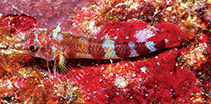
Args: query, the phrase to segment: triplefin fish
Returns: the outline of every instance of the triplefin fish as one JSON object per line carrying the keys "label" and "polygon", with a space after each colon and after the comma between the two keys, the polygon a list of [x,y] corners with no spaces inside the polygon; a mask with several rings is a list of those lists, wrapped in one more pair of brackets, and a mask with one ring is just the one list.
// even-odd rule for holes
{"label": "triplefin fish", "polygon": [[[168,39],[168,38],[161,40],[156,41],[138,42],[130,42],[132,41],[126,42],[110,40],[102,40],[90,38],[74,35],[70,33],[61,32],[49,31],[26,31],[21,33],[21,34],[25,34],[23,38],[18,41],[14,42],[14,45],[15,49],[24,51],[24,52],[28,53],[33,56],[36,57],[42,58],[48,61],[54,61],[60,66],[64,64],[65,63],[64,59],[68,58],[69,59],[85,58],[92,59],[118,59],[134,57],[140,56],[148,53],[155,52],[155,51],[167,48],[172,45],[175,41],[176,38],[174,39]],[[173,42],[170,40],[174,40]]]}
{"label": "triplefin fish", "polygon": [[20,43],[15,43],[15,48],[19,50],[23,50],[28,53],[36,57],[38,57],[42,58],[46,60],[55,60],[56,57],[62,55],[67,58],[80,58],[101,59],[119,59],[124,58],[135,57],[139,56],[159,50],[168,47],[168,45],[171,45],[171,42],[167,39],[156,41],[140,42],[142,43],[134,42],[125,42],[109,40],[100,40],[81,36],[73,35],[69,33],[63,33],[57,32],[56,34],[50,31],[28,31],[24,33],[26,34],[35,35],[33,36],[25,35],[25,36],[22,41],[18,42]]}

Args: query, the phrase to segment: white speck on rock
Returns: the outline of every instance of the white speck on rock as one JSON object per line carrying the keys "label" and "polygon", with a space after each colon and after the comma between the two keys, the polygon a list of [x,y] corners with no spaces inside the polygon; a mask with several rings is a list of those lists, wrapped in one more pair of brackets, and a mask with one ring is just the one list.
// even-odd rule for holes
{"label": "white speck on rock", "polygon": [[139,78],[139,81],[142,81],[142,78]]}
{"label": "white speck on rock", "polygon": [[148,71],[146,67],[143,67],[139,69],[144,73],[146,73],[146,71]]}
{"label": "white speck on rock", "polygon": [[118,87],[119,88],[123,88],[127,87],[128,83],[128,82],[125,78],[119,77],[118,76],[115,80],[114,85]]}

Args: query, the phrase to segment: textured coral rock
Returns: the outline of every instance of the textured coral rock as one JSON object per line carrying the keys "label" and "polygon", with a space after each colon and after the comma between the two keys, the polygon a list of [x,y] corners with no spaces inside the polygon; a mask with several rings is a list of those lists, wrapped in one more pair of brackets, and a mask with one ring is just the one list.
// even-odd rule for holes
{"label": "textured coral rock", "polygon": [[17,16],[19,15],[7,15],[9,16],[5,16],[0,19],[0,23],[1,29],[2,31],[6,31],[10,33],[14,33],[13,34],[16,32],[21,31],[31,30],[29,29],[37,28],[37,23],[35,19],[29,16],[23,15]]}
{"label": "textured coral rock", "polygon": [[[52,1],[46,0],[3,0],[0,4],[0,17],[1,15],[0,35],[0,102],[5,103],[45,103],[49,104],[54,103],[85,103],[89,104],[98,103],[128,103],[135,104],[140,103],[144,104],[155,103],[210,103],[211,76],[210,72],[211,64],[211,47],[210,20],[210,0],[202,0],[198,1],[186,0],[180,0],[176,1],[170,0],[137,0],[133,1],[129,0],[103,0],[99,2],[94,0],[56,0]],[[70,60],[77,64],[80,68],[68,68],[68,72],[61,74],[49,73],[53,66],[53,62],[49,64],[46,60],[33,57],[24,53],[19,53],[13,49],[8,49],[8,42],[15,38],[22,39],[21,35],[16,33],[39,27],[40,28],[46,28],[50,30],[54,28],[61,23],[62,30],[67,30],[76,35],[83,35],[87,37],[102,39],[109,39],[117,41],[124,41],[143,42],[167,39],[173,44],[169,45],[162,50],[135,58],[131,58],[122,60],[100,60],[80,59],[78,65],[74,58]],[[10,35],[15,37],[10,39]]]}
{"label": "textured coral rock", "polygon": [[179,50],[173,49],[162,53],[157,56],[135,62],[131,62],[129,63],[125,62],[121,62],[111,65],[105,65],[97,67],[90,67],[71,70],[68,72],[68,76],[76,82],[84,92],[87,100],[86,103],[128,103],[149,103],[154,100],[157,102],[165,103],[166,102],[180,102],[185,99],[189,97],[193,90],[196,82],[196,79],[193,72],[186,68],[182,68],[179,66],[177,66],[175,61]]}
{"label": "textured coral rock", "polygon": [[[149,103],[153,101],[164,103],[165,102],[180,102],[188,97],[192,92],[195,85],[195,76],[190,70],[186,68],[182,68],[176,65],[176,60],[179,49],[171,49],[160,54],[159,52],[148,56],[149,58],[143,60],[139,60],[134,62],[128,62],[124,61],[113,64],[106,64],[95,67],[90,67],[71,69],[67,72],[67,75],[63,79],[67,78],[74,82],[84,94],[87,103],[92,103],[96,102],[101,103],[124,103],[128,102],[133,103]],[[177,37],[185,33],[174,24],[165,22],[160,24],[155,25],[154,31],[148,30],[148,23],[136,20],[127,22],[122,22],[117,20],[115,21],[109,21],[104,25],[99,33],[94,36],[102,38],[100,39],[110,39],[118,41],[127,41],[127,37],[133,41],[144,42],[150,40],[150,41],[168,39],[172,39],[168,41],[176,42],[173,39],[177,39],[172,37]],[[53,86],[52,83],[56,84],[60,82],[54,81],[51,83],[43,79],[45,86]],[[11,58],[6,61],[11,60],[15,62],[23,62],[19,59],[23,56],[17,57],[14,53],[15,59]],[[32,81],[21,82],[18,80],[18,86],[22,87],[23,83],[29,84]],[[40,93],[40,89],[35,93],[39,93],[40,96],[47,96],[46,93]],[[46,99],[39,98],[32,101],[39,102]],[[146,32],[144,36],[140,40],[136,35],[143,35],[144,32]],[[35,86],[33,88],[29,87],[29,93],[33,93],[31,91]],[[11,93],[14,91],[9,89],[7,92]],[[150,37],[145,37],[147,33]],[[28,56],[22,58],[26,60]],[[187,74],[191,77],[186,78]],[[20,26],[21,30],[23,28],[21,24]],[[33,64],[36,65],[41,66],[43,65],[37,64]],[[180,44],[176,44],[176,46],[180,46]],[[38,60],[34,62],[39,63]],[[167,27],[169,27],[175,28],[173,29]],[[24,61],[26,63],[30,61]],[[9,65],[11,69],[12,65]],[[21,91],[20,89],[20,93],[24,93]],[[26,97],[21,99],[27,99]],[[17,67],[17,65],[12,67]],[[141,30],[141,34],[139,33]],[[4,86],[7,87],[7,85]]]}

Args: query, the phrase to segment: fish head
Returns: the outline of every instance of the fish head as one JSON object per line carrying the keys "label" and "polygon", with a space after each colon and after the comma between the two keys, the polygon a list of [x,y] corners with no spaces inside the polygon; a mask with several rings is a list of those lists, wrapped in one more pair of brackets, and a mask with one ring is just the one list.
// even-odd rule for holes
{"label": "fish head", "polygon": [[54,58],[55,52],[51,49],[54,43],[51,40],[51,39],[46,32],[38,31],[21,31],[23,32],[19,32],[18,35],[11,43],[14,49],[15,49],[23,53],[26,53],[32,55],[34,57],[36,57],[44,59],[49,61],[54,60]]}

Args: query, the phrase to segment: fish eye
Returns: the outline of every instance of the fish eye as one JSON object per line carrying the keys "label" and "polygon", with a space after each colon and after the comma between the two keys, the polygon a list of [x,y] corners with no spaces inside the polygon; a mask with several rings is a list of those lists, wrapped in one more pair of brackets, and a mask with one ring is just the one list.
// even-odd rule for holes
{"label": "fish eye", "polygon": [[31,45],[30,44],[29,49],[31,52],[36,52],[37,50],[35,45]]}
{"label": "fish eye", "polygon": [[38,45],[36,45],[34,41],[29,41],[28,45],[27,43],[28,49],[29,50],[31,51],[29,52],[36,52],[38,49],[39,48]]}

